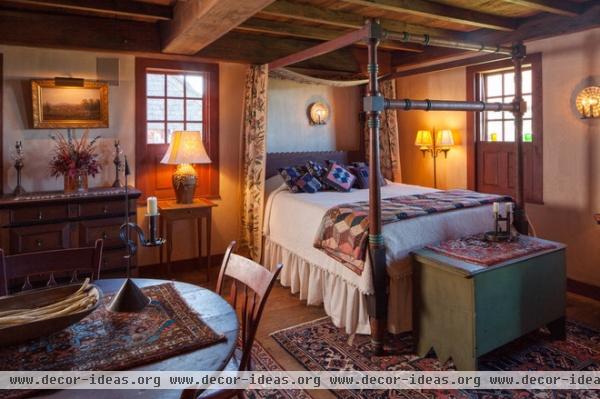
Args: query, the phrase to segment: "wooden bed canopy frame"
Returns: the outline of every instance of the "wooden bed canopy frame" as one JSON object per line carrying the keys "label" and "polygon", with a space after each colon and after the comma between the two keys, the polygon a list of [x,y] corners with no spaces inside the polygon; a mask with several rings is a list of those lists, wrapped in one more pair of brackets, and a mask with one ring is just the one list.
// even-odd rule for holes
{"label": "wooden bed canopy frame", "polygon": [[[516,187],[515,228],[522,234],[528,234],[528,221],[524,204],[523,146],[522,142],[523,118],[527,106],[522,97],[522,62],[526,54],[526,47],[520,42],[507,46],[491,45],[446,39],[408,33],[391,33],[384,30],[377,20],[367,20],[363,28],[348,33],[332,40],[276,60],[269,64],[269,70],[285,67],[353,44],[360,41],[366,41],[368,52],[368,92],[363,98],[363,110],[368,117],[370,152],[370,176],[379,175],[380,164],[379,147],[380,120],[382,112],[388,109],[402,110],[449,111],[470,111],[474,112],[495,111],[506,111],[514,113],[515,123],[517,164],[516,168]],[[393,99],[384,98],[379,90],[377,48],[382,39],[420,44],[425,45],[501,54],[511,57],[514,65],[515,96],[511,103],[496,103],[465,101]],[[373,350],[378,354],[383,353],[384,335],[386,329],[388,300],[387,291],[388,287],[387,280],[385,248],[382,234],[381,211],[381,196],[379,179],[369,179],[369,253],[373,274],[374,294],[369,302],[369,312]]]}

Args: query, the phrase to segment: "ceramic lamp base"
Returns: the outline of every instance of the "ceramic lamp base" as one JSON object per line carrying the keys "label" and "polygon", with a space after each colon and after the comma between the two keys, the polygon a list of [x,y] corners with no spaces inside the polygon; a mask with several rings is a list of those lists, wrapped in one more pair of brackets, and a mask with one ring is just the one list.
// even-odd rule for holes
{"label": "ceramic lamp base", "polygon": [[180,164],[173,175],[172,179],[176,197],[176,202],[180,204],[192,204],[194,196],[197,182],[197,175],[192,165],[188,164]]}

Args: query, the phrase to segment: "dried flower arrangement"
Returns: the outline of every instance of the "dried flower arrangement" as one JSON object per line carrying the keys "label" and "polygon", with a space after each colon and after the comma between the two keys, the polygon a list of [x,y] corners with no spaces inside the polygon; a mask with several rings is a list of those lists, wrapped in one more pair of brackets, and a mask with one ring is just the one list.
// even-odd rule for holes
{"label": "dried flower arrangement", "polygon": [[81,174],[94,176],[101,170],[101,166],[98,161],[98,155],[96,151],[96,145],[99,135],[89,141],[89,130],[86,129],[80,139],[74,138],[69,131],[66,138],[60,132],[56,136],[52,135],[49,136],[56,142],[55,152],[50,162],[50,170],[51,176],[56,177],[63,176],[74,177]]}

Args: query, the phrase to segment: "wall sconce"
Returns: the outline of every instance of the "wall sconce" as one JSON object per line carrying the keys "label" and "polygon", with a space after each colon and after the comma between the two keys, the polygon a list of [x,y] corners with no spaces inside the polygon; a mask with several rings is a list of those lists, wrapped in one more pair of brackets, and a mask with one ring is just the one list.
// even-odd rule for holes
{"label": "wall sconce", "polygon": [[581,115],[581,119],[596,118],[600,117],[600,86],[590,86],[580,91],[576,98],[576,108]]}
{"label": "wall sconce", "polygon": [[428,153],[432,154],[434,168],[433,172],[434,184],[434,188],[437,188],[437,158],[440,152],[444,152],[444,157],[447,158],[447,153],[454,144],[452,131],[448,129],[437,131],[436,137],[434,142],[431,132],[427,130],[419,130],[416,137],[415,144],[423,154],[424,157]]}
{"label": "wall sconce", "polygon": [[309,106],[308,113],[309,117],[309,121],[311,125],[325,125],[329,117],[330,113],[329,107],[324,103],[319,102],[315,102]]}

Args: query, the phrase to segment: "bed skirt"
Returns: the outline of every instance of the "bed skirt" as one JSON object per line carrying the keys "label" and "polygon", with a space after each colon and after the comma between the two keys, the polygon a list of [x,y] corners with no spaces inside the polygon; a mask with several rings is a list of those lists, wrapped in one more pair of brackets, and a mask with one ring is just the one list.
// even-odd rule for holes
{"label": "bed skirt", "polygon": [[[330,316],[334,325],[345,330],[349,334],[370,334],[370,328],[367,308],[369,295],[362,292],[355,286],[348,283],[342,278],[304,259],[300,256],[266,237],[264,251],[264,265],[271,269],[280,262],[284,265],[280,275],[280,281],[283,286],[290,287],[292,293],[298,293],[301,300],[306,300],[308,305],[323,305],[326,313]],[[402,268],[408,272],[390,274],[390,279],[387,328],[389,332],[396,334],[412,330],[412,286],[411,265],[407,264]]]}

